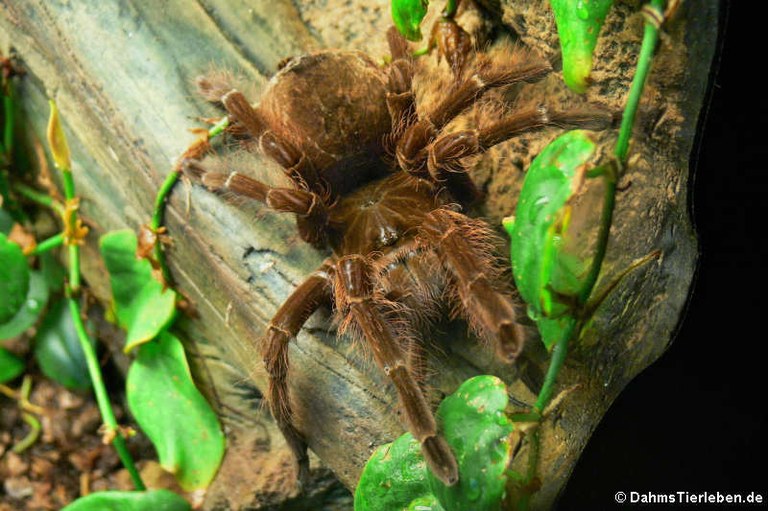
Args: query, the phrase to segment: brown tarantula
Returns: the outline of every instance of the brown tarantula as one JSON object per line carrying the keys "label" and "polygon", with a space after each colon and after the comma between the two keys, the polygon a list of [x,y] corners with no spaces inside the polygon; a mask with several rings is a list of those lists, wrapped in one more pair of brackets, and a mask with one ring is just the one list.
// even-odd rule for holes
{"label": "brown tarantula", "polygon": [[204,163],[186,159],[183,170],[210,189],[262,202],[275,211],[296,213],[300,238],[320,248],[331,247],[331,256],[288,297],[268,326],[262,354],[269,377],[268,401],[276,421],[298,461],[300,481],[308,474],[307,446],[293,422],[287,382],[288,344],[315,310],[324,305],[333,307],[342,328],[370,347],[374,359],[395,385],[409,430],[419,442],[430,469],[448,486],[458,481],[457,460],[441,435],[420,385],[423,370],[417,334],[439,315],[438,302],[446,302],[494,347],[499,359],[512,362],[523,346],[523,329],[518,323],[509,282],[503,275],[492,245],[496,235],[485,222],[465,216],[460,210],[481,195],[464,169],[463,160],[519,134],[547,126],[604,128],[605,118],[594,111],[554,112],[541,105],[514,112],[486,126],[445,134],[444,127],[491,89],[540,79],[552,70],[548,63],[519,50],[499,64],[478,54],[437,103],[420,109],[426,113],[417,116],[412,84],[415,67],[407,42],[392,28],[388,34],[392,61],[383,67],[358,51],[322,51],[288,60],[273,78],[256,108],[243,95],[217,78],[200,78],[197,83],[207,99],[221,104],[228,112],[233,132],[281,165],[294,186],[290,188],[273,187],[236,172],[220,173],[207,170]]}

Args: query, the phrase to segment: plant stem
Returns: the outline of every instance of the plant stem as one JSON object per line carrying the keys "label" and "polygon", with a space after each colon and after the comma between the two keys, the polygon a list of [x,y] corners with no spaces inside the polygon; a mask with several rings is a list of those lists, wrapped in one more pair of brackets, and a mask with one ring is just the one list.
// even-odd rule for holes
{"label": "plant stem", "polygon": [[570,340],[581,325],[581,321],[573,320],[568,326],[560,339],[553,348],[549,366],[543,384],[533,408],[534,413],[541,415],[551,399],[554,388],[558,375],[567,355]]}
{"label": "plant stem", "polygon": [[590,319],[597,309],[614,290],[625,277],[635,270],[652,261],[661,257],[661,250],[655,250],[650,253],[642,257],[635,260],[626,268],[620,273],[595,297],[590,296],[591,300],[583,305],[582,317]]}
{"label": "plant stem", "polygon": [[455,15],[458,8],[459,0],[448,0],[442,13],[442,17],[452,19]]}
{"label": "plant stem", "polygon": [[229,126],[229,118],[225,115],[221,120],[211,127],[208,132],[208,140],[212,139],[223,133],[225,129]]}
{"label": "plant stem", "polygon": [[[181,170],[177,166],[167,176],[157,193],[154,204],[154,209],[150,224],[150,229],[155,233],[163,226],[165,207],[168,197],[179,178],[181,174]],[[164,279],[166,283],[171,282],[171,277],[161,242],[158,240],[153,250],[153,254],[159,265]],[[210,140],[223,133],[229,125],[229,118],[225,116],[208,130],[207,139]]]}
{"label": "plant stem", "polygon": [[[153,232],[157,232],[162,226],[164,217],[165,203],[172,189],[178,180],[181,173],[180,170],[174,169],[167,176],[156,196],[153,215],[150,224],[150,228]],[[167,283],[171,282],[171,277],[162,244],[158,238],[153,250],[154,256],[161,269],[164,281]]]}
{"label": "plant stem", "polygon": [[12,161],[13,151],[13,146],[15,118],[13,99],[11,95],[12,91],[9,84],[9,89],[8,94],[3,96],[3,111],[5,119],[3,137],[3,151],[7,157],[7,161]]}
{"label": "plant stem", "polygon": [[659,28],[659,20],[663,18],[663,10],[666,0],[651,0],[643,9],[646,19],[642,44],[636,71],[631,86],[627,103],[624,110],[617,143],[615,149],[615,156],[622,165],[626,164],[630,140],[635,117],[649,71],[658,38]]}
{"label": "plant stem", "polygon": [[30,427],[30,432],[20,441],[13,446],[12,451],[18,455],[33,445],[37,440],[42,429],[39,421],[32,413],[28,413],[30,408],[35,408],[39,411],[35,412],[41,414],[45,411],[29,402],[29,398],[32,388],[32,379],[29,375],[25,375],[20,388],[17,394],[18,405],[22,411],[22,418]]}
{"label": "plant stem", "polygon": [[64,213],[64,207],[50,196],[24,184],[19,183],[15,183],[12,188],[20,195],[38,204],[52,209],[62,216]]}
{"label": "plant stem", "polygon": [[60,246],[64,243],[64,232],[55,235],[43,241],[36,245],[34,249],[30,253],[30,255],[39,255],[50,250]]}
{"label": "plant stem", "polygon": [[[74,241],[68,244],[69,280],[69,292],[74,296],[78,295],[81,285],[79,247],[78,243]],[[65,168],[62,172],[65,198],[69,202],[75,200],[75,186],[71,171]],[[65,231],[75,232],[77,224],[78,216],[74,211],[69,217],[69,226],[65,226]]]}
{"label": "plant stem", "polygon": [[42,429],[40,421],[32,414],[24,412],[22,414],[22,418],[30,427],[30,432],[21,440],[13,446],[12,451],[18,455],[33,445],[38,439]]}
{"label": "plant stem", "polygon": [[[637,67],[623,115],[619,136],[615,149],[615,156],[621,167],[626,163],[632,129],[638,106],[649,71],[654,51],[658,38],[659,20],[663,19],[663,11],[665,0],[652,0],[643,8],[646,19],[644,35]],[[591,295],[601,269],[606,250],[615,202],[617,170],[612,164],[608,164],[598,175],[605,175],[606,187],[596,250],[585,284],[579,297],[579,304],[583,308]],[[560,341],[556,343],[545,380],[534,407],[534,411],[541,413],[550,401],[557,376],[566,356],[570,339],[581,328],[584,319],[583,315],[578,321],[574,320],[569,326]]]}
{"label": "plant stem", "polygon": [[104,383],[95,349],[87,332],[81,316],[77,298],[81,285],[79,241],[77,203],[76,191],[69,160],[69,152],[64,134],[60,127],[55,104],[51,99],[52,116],[49,125],[49,141],[57,166],[61,169],[66,205],[63,218],[66,223],[63,234],[69,251],[68,263],[69,269],[69,278],[66,288],[66,297],[77,336],[86,360],[89,374],[100,412],[106,428],[106,436],[114,446],[121,461],[130,475],[136,489],[141,491],[146,490],[125,443],[125,439],[119,429]]}
{"label": "plant stem", "polygon": [[39,415],[43,415],[45,412],[44,408],[32,403],[22,395],[20,391],[16,391],[4,384],[0,384],[0,394],[4,395],[10,399],[17,400],[20,408],[24,411]]}
{"label": "plant stem", "polygon": [[603,170],[602,174],[605,176],[605,188],[597,242],[593,259],[583,288],[578,298],[580,306],[585,305],[591,295],[598,278],[606,252],[615,204],[617,174],[614,162],[610,162]]}
{"label": "plant stem", "polygon": [[3,75],[0,79],[0,95],[2,95],[2,108],[0,108],[0,115],[3,119],[2,135],[0,137],[0,198],[3,208],[10,213],[15,222],[21,223],[26,219],[25,215],[11,195],[8,177],[9,172],[13,171],[15,130],[16,122],[16,106],[14,101],[15,91],[14,83],[10,76],[6,77],[6,73],[14,71],[5,67],[5,62],[1,66]]}
{"label": "plant stem", "polygon": [[78,303],[72,296],[68,296],[67,300],[74,323],[75,329],[86,359],[87,366],[99,409],[107,431],[108,436],[114,434],[112,442],[122,463],[130,475],[136,489],[142,491],[146,489],[126,445],[125,440],[120,431],[105,387],[96,353],[81,317]]}

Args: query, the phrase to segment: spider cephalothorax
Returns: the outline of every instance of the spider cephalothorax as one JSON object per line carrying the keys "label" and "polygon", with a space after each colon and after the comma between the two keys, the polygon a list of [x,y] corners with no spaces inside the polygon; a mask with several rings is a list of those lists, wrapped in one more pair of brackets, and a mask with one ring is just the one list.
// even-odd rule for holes
{"label": "spider cephalothorax", "polygon": [[466,319],[503,361],[514,361],[523,346],[523,331],[517,321],[513,297],[493,249],[495,234],[485,222],[465,216],[461,208],[480,196],[463,167],[464,160],[520,133],[548,126],[604,127],[608,120],[595,112],[553,112],[542,106],[524,109],[476,129],[444,134],[443,128],[493,88],[539,79],[550,71],[549,63],[518,51],[499,64],[478,56],[436,104],[422,106],[418,116],[412,84],[415,66],[407,44],[393,29],[388,32],[392,61],[382,68],[361,52],[325,51],[289,60],[274,77],[256,108],[221,79],[201,78],[198,83],[206,98],[222,104],[230,116],[231,128],[251,148],[255,147],[281,165],[294,186],[279,189],[240,174],[210,172],[201,162],[185,161],[185,171],[210,188],[261,201],[274,210],[295,213],[302,239],[332,252],[325,262],[291,294],[268,325],[262,356],[270,379],[268,398],[272,413],[299,462],[299,477],[305,478],[308,466],[305,441],[293,422],[287,383],[289,343],[312,313],[323,305],[332,306],[342,327],[365,344],[397,390],[409,429],[420,442],[430,469],[448,485],[458,481],[457,464],[437,425],[419,384],[424,367],[420,357],[419,333],[447,306]]}

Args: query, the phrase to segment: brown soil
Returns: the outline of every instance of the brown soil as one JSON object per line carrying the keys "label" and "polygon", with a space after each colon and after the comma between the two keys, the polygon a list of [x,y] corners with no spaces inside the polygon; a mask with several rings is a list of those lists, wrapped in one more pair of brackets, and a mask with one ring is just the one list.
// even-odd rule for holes
{"label": "brown soil", "polygon": [[[32,446],[20,453],[14,452],[14,447],[28,435],[30,428],[23,420],[21,410],[16,400],[0,393],[0,511],[37,511],[58,510],[80,497],[97,491],[114,490],[126,491],[134,489],[129,475],[122,466],[114,449],[102,442],[100,433],[101,419],[98,408],[92,395],[74,393],[40,375],[34,375],[30,403],[44,410],[42,414],[35,414],[42,427],[39,438]],[[230,509],[234,501],[237,509],[287,511],[314,509],[329,511],[346,511],[352,508],[351,496],[327,468],[312,470],[310,482],[302,495],[294,485],[293,462],[288,449],[273,449],[261,442],[250,442],[246,439],[232,438],[219,476],[229,482],[225,487],[211,486],[206,499],[206,509]],[[165,488],[183,494],[172,476],[159,466],[152,444],[139,432],[127,441],[145,484],[151,489]],[[122,407],[115,405],[114,409],[119,423],[133,428]],[[243,479],[242,474],[252,473],[257,466],[260,477]],[[7,387],[17,391],[20,379]],[[118,403],[121,398],[113,396],[112,403]]]}
{"label": "brown soil", "polygon": [[[106,490],[131,490],[132,486],[128,474],[122,467],[114,449],[102,443],[99,431],[101,420],[97,406],[91,396],[75,394],[48,380],[35,376],[29,402],[44,409],[44,414],[37,415],[42,427],[41,435],[32,446],[19,454],[12,450],[29,432],[30,428],[22,419],[22,413],[16,401],[4,396],[0,398],[0,496],[0,511],[41,510],[59,509],[85,493]],[[151,446],[140,435],[128,440],[130,450],[145,473],[154,462],[149,459],[154,455]],[[120,407],[116,405],[115,409],[119,422],[125,415]]]}

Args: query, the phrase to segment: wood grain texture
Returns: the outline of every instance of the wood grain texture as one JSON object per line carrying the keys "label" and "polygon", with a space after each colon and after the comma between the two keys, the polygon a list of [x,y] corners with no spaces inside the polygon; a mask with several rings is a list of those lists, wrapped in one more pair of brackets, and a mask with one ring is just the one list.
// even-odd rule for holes
{"label": "wood grain texture", "polygon": [[[230,2],[212,0],[152,2],[145,0],[113,2],[86,1],[4,0],[0,5],[0,44],[14,46],[29,72],[22,92],[25,110],[36,132],[43,133],[47,115],[46,94],[57,98],[74,154],[74,172],[85,215],[95,223],[84,257],[86,280],[102,300],[109,296],[108,281],[96,258],[97,235],[116,228],[137,228],[148,221],[156,191],[171,166],[171,162],[194,138],[186,129],[198,125],[196,118],[214,113],[195,96],[191,80],[212,65],[238,70],[259,90],[282,58],[327,46],[364,49],[377,58],[385,53],[384,29],[389,25],[387,2],[324,0],[299,2],[262,0]],[[626,279],[601,309],[592,329],[566,365],[562,386],[580,385],[544,425],[542,488],[535,505],[546,508],[557,497],[595,425],[622,388],[667,348],[687,298],[696,258],[696,242],[687,213],[688,160],[716,39],[717,2],[711,1],[693,8],[686,3],[664,37],[636,137],[632,167],[621,184],[633,183],[619,196],[603,282],[651,249],[662,248],[663,260]],[[325,255],[298,241],[292,217],[260,213],[257,208],[239,209],[202,189],[179,186],[167,207],[168,228],[175,242],[168,255],[176,283],[197,307],[198,317],[181,323],[196,375],[225,422],[231,446],[270,442],[278,450],[280,442],[261,403],[259,388],[265,388],[266,378],[256,346],[277,307]],[[354,488],[362,467],[375,446],[401,435],[395,392],[375,367],[353,351],[345,339],[337,340],[326,313],[316,314],[291,347],[291,386],[300,420],[313,451],[350,488]],[[490,353],[468,338],[463,324],[446,323],[432,340],[441,344],[444,354],[432,358],[434,389],[449,393],[468,376],[488,372],[501,375],[510,385],[513,402],[521,408],[532,402],[545,364],[541,353],[532,348],[529,363],[509,368],[493,361]],[[641,29],[638,2],[618,5],[607,20],[605,40],[599,45],[591,100],[618,107],[628,84]],[[472,174],[489,194],[483,213],[496,222],[512,212],[523,176],[521,169],[558,132],[551,130],[497,147],[480,159]],[[545,2],[502,1],[502,26],[516,30],[523,42],[546,56],[557,55],[556,39]],[[579,101],[563,90],[556,75],[541,84],[523,88],[519,97],[534,100],[543,93],[554,103]],[[216,481],[226,490],[213,490],[208,508],[237,509],[249,501],[226,493],[235,483]]]}

